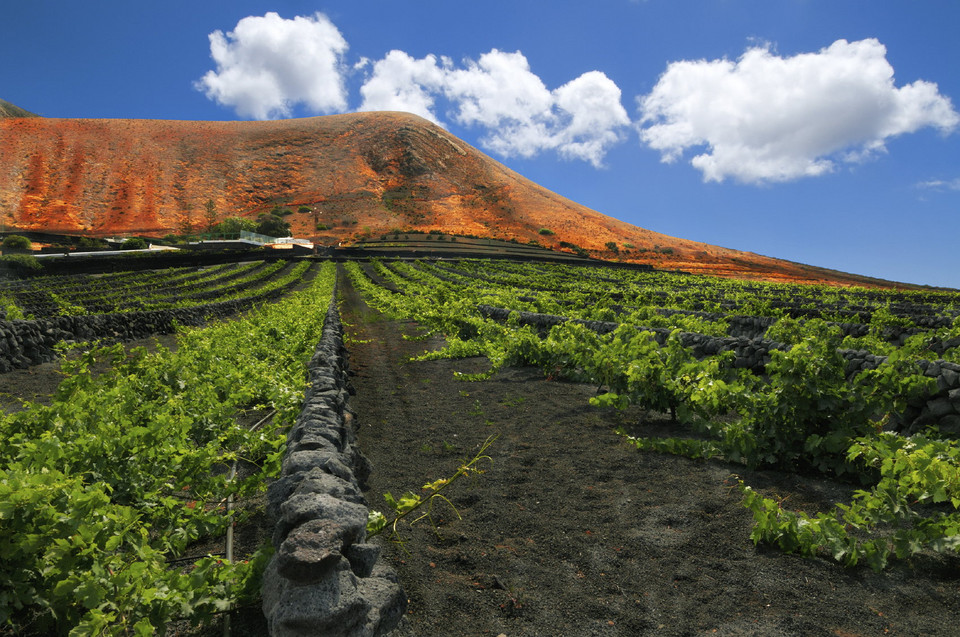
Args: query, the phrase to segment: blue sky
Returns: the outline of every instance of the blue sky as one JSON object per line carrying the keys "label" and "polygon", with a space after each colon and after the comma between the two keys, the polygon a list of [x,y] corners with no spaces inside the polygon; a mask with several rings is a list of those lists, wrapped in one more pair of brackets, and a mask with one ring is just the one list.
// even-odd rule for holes
{"label": "blue sky", "polygon": [[891,280],[960,288],[957,244],[960,232],[960,4],[954,0],[895,1],[739,0],[584,0],[455,2],[451,0],[163,2],[31,0],[6,6],[0,24],[0,98],[47,117],[221,120],[292,117],[385,108],[418,112],[545,187],[611,216],[666,234]]}

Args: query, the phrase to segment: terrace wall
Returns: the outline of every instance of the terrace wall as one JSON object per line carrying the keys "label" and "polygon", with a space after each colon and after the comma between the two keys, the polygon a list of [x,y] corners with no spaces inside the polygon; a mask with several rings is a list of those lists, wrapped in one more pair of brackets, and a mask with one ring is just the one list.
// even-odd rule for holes
{"label": "terrace wall", "polygon": [[276,521],[273,543],[276,551],[264,575],[263,608],[272,636],[304,636],[365,637],[384,634],[396,626],[406,610],[407,598],[392,569],[378,562],[380,546],[365,542],[368,509],[360,488],[370,472],[369,463],[356,447],[353,416],[346,403],[351,389],[348,381],[346,353],[342,338],[342,328],[334,294],[325,321],[323,335],[308,366],[309,384],[301,413],[288,434],[288,445],[280,478],[268,487],[268,514]]}

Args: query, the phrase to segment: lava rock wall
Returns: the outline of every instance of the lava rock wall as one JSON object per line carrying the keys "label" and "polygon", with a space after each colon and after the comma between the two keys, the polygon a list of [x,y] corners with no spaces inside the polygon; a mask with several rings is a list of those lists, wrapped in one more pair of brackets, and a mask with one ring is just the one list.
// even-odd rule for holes
{"label": "lava rock wall", "polygon": [[263,608],[272,636],[298,636],[367,637],[384,634],[397,625],[406,610],[407,598],[393,570],[378,562],[380,545],[365,542],[368,509],[360,488],[370,473],[369,463],[356,447],[352,413],[347,404],[350,391],[340,318],[334,295],[325,319],[323,335],[308,366],[309,384],[301,413],[288,434],[288,445],[279,479],[270,485],[268,492],[268,513],[276,522],[273,542],[276,552],[264,573]]}

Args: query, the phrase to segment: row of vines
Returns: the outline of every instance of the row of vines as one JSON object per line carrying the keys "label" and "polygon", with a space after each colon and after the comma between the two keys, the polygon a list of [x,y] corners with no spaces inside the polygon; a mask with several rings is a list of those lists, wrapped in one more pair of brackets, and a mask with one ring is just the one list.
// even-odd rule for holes
{"label": "row of vines", "polygon": [[[415,320],[425,333],[445,336],[443,349],[424,353],[421,359],[485,356],[492,364],[486,373],[458,375],[465,381],[484,380],[506,365],[537,365],[548,377],[595,384],[599,388],[591,403],[598,407],[624,409],[630,406],[670,413],[686,434],[670,438],[637,437],[621,431],[637,448],[704,459],[717,458],[751,469],[773,469],[828,476],[856,485],[852,500],[814,514],[791,510],[738,481],[744,506],[752,512],[755,523],[751,539],[805,555],[828,557],[849,566],[864,563],[877,570],[922,551],[955,552],[960,546],[960,451],[954,429],[930,425],[906,431],[905,423],[929,395],[944,394],[939,405],[960,402],[960,389],[948,389],[958,376],[949,362],[960,362],[960,293],[933,290],[901,291],[757,283],[663,273],[587,267],[465,260],[445,262],[347,264],[349,273],[370,304],[389,314]],[[685,346],[690,334],[768,344],[759,365],[743,365],[732,351],[719,347],[708,355]],[[870,362],[851,369],[851,356]],[[955,425],[960,417],[950,416],[939,422]]]}
{"label": "row of vines", "polygon": [[[14,634],[156,634],[173,620],[205,621],[260,593],[259,578],[271,551],[267,545],[248,560],[233,562],[215,557],[185,558],[189,547],[200,539],[221,537],[236,520],[226,504],[232,499],[248,498],[265,489],[267,478],[278,475],[287,430],[301,408],[306,364],[319,340],[335,280],[335,265],[327,263],[303,290],[254,308],[241,318],[179,331],[176,348],[127,348],[121,344],[68,353],[62,363],[64,378],[48,404],[27,403],[0,418],[0,624]],[[51,298],[80,312],[102,311],[104,306],[129,310],[172,303],[191,303],[209,293],[218,299],[301,277],[309,265],[275,262],[55,280],[41,289],[34,283],[6,284],[2,292],[13,306],[36,313]],[[238,461],[248,469],[235,475],[226,469]]]}
{"label": "row of vines", "polygon": [[311,264],[304,261],[296,263],[279,260],[271,262],[259,261],[226,264],[200,268],[173,268],[151,271],[122,272],[102,275],[83,274],[33,278],[20,281],[0,282],[0,318],[11,320],[128,312],[195,307],[213,301],[232,301],[263,294],[298,279]]}

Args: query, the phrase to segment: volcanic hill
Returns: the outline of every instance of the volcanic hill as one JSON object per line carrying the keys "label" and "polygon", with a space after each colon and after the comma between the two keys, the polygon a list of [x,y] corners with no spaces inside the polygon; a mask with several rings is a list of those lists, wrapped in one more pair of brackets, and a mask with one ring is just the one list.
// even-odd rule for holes
{"label": "volcanic hill", "polygon": [[23,116],[30,114],[3,101],[0,107],[0,221],[7,229],[95,236],[126,234],[159,237],[186,227],[203,228],[207,201],[214,201],[217,217],[242,216],[253,218],[279,205],[295,212],[287,217],[296,236],[319,237],[322,242],[335,243],[400,231],[429,231],[538,242],[557,250],[585,249],[595,257],[651,264],[655,267],[738,277],[851,284],[885,284],[879,281],[668,236],[615,220],[545,189],[499,163],[439,127],[415,115],[392,112],[362,113],[262,122],[207,122],[150,120],[64,119]]}
{"label": "volcanic hill", "polygon": [[29,112],[4,100],[0,99],[0,118],[13,117],[37,117],[37,115]]}

